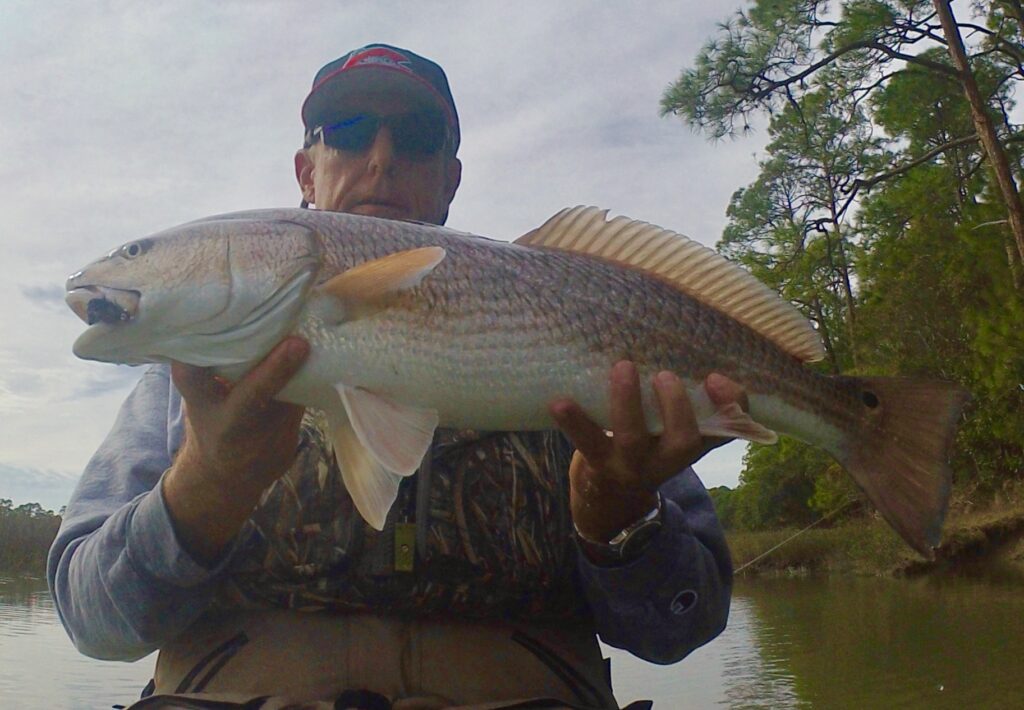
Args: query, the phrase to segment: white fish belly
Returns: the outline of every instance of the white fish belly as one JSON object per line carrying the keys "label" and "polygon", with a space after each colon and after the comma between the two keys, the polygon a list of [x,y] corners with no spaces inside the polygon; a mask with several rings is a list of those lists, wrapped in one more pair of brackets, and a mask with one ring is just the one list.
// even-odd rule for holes
{"label": "white fish belly", "polygon": [[845,438],[843,431],[813,412],[796,407],[777,395],[752,394],[748,394],[751,418],[774,431],[788,435],[810,444],[821,447],[834,455],[841,450]]}
{"label": "white fish belly", "polygon": [[[282,395],[291,401],[322,408],[331,407],[335,384],[359,387],[404,404],[437,410],[441,427],[493,430],[532,430],[554,427],[547,405],[556,398],[567,397],[577,401],[594,420],[606,427],[609,422],[608,379],[612,363],[606,357],[528,331],[494,330],[474,334],[470,328],[460,328],[458,333],[441,333],[414,327],[399,327],[376,318],[359,319],[333,327],[310,317],[297,332],[310,340],[313,347],[309,360]],[[651,373],[642,373],[644,402],[649,429],[660,431],[660,418],[649,380]]]}

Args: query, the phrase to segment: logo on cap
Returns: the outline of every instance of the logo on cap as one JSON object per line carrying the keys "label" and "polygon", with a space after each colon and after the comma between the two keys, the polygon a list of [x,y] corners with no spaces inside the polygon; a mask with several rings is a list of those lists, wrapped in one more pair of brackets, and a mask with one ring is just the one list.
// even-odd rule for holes
{"label": "logo on cap", "polygon": [[344,64],[341,71],[360,66],[373,65],[396,69],[413,75],[410,58],[393,50],[382,47],[375,47],[353,54]]}

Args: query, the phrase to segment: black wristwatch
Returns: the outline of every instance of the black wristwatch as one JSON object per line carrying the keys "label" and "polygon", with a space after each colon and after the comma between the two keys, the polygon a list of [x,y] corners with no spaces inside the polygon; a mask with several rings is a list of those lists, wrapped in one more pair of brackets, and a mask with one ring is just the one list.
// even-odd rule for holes
{"label": "black wristwatch", "polygon": [[607,542],[601,542],[589,539],[580,532],[578,528],[575,529],[576,537],[582,549],[591,556],[604,564],[620,564],[637,558],[662,528],[662,496],[658,493],[656,506],[644,516],[620,531]]}

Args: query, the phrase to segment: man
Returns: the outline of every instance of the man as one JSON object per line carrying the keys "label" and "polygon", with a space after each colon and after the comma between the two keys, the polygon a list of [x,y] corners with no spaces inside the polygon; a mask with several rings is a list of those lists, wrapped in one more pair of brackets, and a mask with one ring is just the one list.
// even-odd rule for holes
{"label": "man", "polygon": [[[654,379],[666,429],[657,439],[646,433],[635,366],[625,361],[611,369],[612,436],[607,436],[573,401],[553,401],[549,411],[577,450],[558,432],[439,431],[419,471],[403,483],[382,533],[361,522],[343,485],[318,415],[272,399],[303,363],[309,347],[300,338],[287,338],[244,378],[230,387],[204,369],[178,363],[149,369],[123,407],[112,431],[87,467],[50,553],[49,579],[62,621],[81,652],[101,658],[132,660],[160,648],[153,695],[139,707],[176,707],[172,694],[245,703],[270,694],[331,707],[396,707],[501,706],[516,699],[543,699],[552,706],[608,707],[614,704],[594,635],[654,662],[673,662],[722,631],[727,616],[731,583],[730,558],[707,494],[688,466],[716,442],[701,439],[680,380],[668,372]],[[294,164],[304,203],[322,209],[443,224],[461,177],[459,120],[445,75],[435,63],[396,47],[370,44],[321,68],[301,112],[307,136]],[[706,387],[715,402],[736,401],[743,394],[726,378],[710,377]]]}

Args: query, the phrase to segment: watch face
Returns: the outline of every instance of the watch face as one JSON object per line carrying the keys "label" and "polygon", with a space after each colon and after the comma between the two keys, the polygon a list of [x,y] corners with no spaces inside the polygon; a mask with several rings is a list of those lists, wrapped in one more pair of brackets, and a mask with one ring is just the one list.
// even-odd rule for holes
{"label": "watch face", "polygon": [[630,559],[638,556],[661,529],[662,525],[661,520],[649,520],[632,530],[625,540],[621,543],[620,552],[621,557],[625,559]]}
{"label": "watch face", "polygon": [[661,528],[662,499],[659,493],[657,506],[641,519],[623,530],[606,543],[589,540],[576,529],[576,537],[579,544],[592,559],[604,564],[619,564],[637,558]]}

